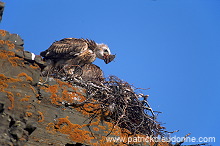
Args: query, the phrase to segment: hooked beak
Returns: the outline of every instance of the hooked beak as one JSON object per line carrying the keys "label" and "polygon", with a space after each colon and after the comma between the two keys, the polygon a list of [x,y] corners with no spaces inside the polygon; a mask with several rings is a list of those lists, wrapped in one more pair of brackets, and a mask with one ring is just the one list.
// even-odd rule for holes
{"label": "hooked beak", "polygon": [[114,60],[115,56],[116,55],[104,55],[104,62],[107,64]]}

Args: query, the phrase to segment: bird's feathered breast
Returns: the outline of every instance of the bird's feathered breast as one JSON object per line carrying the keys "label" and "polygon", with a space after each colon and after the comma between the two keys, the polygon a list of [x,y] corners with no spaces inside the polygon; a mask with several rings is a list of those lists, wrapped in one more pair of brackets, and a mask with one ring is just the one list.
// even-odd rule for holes
{"label": "bird's feathered breast", "polygon": [[44,57],[46,59],[57,59],[64,58],[66,59],[71,58],[80,54],[84,52],[84,51],[91,50],[93,51],[97,46],[95,42],[91,40],[85,39],[70,38],[66,38],[59,41],[54,42],[48,49],[42,52],[41,53],[40,55]]}

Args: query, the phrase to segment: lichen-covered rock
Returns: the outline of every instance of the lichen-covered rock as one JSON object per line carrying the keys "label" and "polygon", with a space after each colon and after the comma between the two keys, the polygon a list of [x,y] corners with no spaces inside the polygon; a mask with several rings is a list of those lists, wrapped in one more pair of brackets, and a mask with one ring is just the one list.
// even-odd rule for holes
{"label": "lichen-covered rock", "polygon": [[24,44],[23,39],[21,39],[21,37],[17,34],[10,34],[10,36],[8,40],[12,42],[14,44],[16,45],[14,46],[23,46]]}
{"label": "lichen-covered rock", "polygon": [[[25,56],[26,52],[26,51],[23,50],[23,41],[18,34],[11,34],[6,31],[2,30],[0,30],[0,39],[0,58],[1,56],[0,65],[1,67],[0,74],[4,74],[6,76],[14,78],[15,77],[24,77],[26,78],[25,81],[29,82],[34,85],[35,83],[36,85],[39,81],[40,73],[40,67],[35,63],[34,58],[32,62],[28,61],[27,61],[29,58],[29,56]],[[27,57],[28,59],[25,58]]]}
{"label": "lichen-covered rock", "polygon": [[[105,108],[97,101],[109,98],[106,93],[109,88],[104,89],[102,86],[98,86],[91,82],[78,81],[72,82],[67,82],[51,77],[41,77],[41,68],[45,63],[40,56],[34,55],[34,54],[23,49],[23,40],[17,35],[12,35],[6,31],[0,30],[0,105],[0,145],[15,145],[19,146],[46,145],[77,145],[122,145],[127,144],[127,141],[106,141],[107,136],[110,137],[122,137],[126,139],[130,136],[147,136],[145,135],[133,135],[128,129],[119,127],[119,125],[112,123],[110,115],[112,111]],[[135,143],[136,145],[150,145],[150,144],[145,142]],[[130,88],[126,87],[126,92],[130,92]],[[170,145],[169,143],[163,143],[163,146]],[[99,97],[95,98],[91,98],[96,94]],[[111,93],[117,96],[120,95],[116,93]],[[151,142],[152,146],[157,143]],[[136,118],[134,122],[139,122]],[[96,93],[90,92],[95,91]]]}

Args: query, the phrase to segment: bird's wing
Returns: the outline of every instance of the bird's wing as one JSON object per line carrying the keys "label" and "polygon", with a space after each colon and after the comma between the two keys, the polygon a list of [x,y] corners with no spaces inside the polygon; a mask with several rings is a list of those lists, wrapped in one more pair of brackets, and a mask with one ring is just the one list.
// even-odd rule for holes
{"label": "bird's wing", "polygon": [[83,52],[87,50],[88,49],[88,45],[86,41],[83,39],[70,38],[66,38],[59,41],[54,42],[48,49],[42,52],[41,53],[40,55],[47,59],[67,58],[71,58],[78,55]]}

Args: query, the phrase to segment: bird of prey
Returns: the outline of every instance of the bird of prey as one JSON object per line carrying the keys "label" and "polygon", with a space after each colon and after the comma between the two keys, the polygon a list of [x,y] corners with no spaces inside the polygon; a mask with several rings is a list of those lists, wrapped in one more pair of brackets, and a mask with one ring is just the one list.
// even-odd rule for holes
{"label": "bird of prey", "polygon": [[100,69],[101,68],[93,64],[85,64],[82,68],[82,74],[81,76],[84,81],[103,81],[104,79],[102,70]]}
{"label": "bird of prey", "polygon": [[69,38],[65,38],[63,39],[55,42],[46,50],[40,53],[40,54],[48,64],[46,68],[43,70],[47,71],[51,69],[52,68],[60,69],[64,68],[68,66],[72,66],[76,65],[81,67],[85,64],[89,64],[93,62],[97,58],[102,59],[107,64],[113,60],[114,60],[115,56],[111,54],[109,47],[105,44],[99,44],[93,41],[94,40],[85,39]]}

